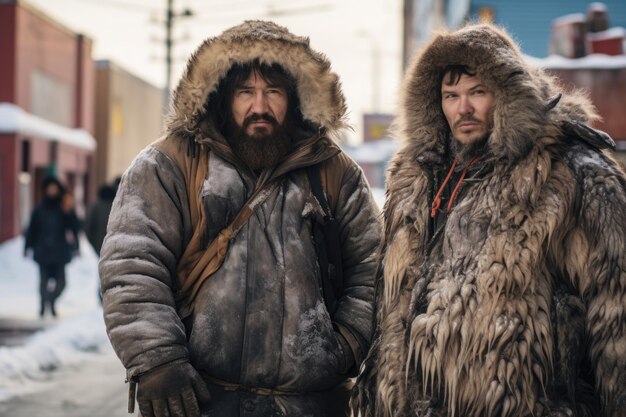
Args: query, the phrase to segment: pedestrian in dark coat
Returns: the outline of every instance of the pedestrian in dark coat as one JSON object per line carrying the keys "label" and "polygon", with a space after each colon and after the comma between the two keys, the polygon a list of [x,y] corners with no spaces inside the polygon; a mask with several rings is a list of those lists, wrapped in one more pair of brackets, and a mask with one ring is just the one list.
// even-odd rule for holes
{"label": "pedestrian in dark coat", "polygon": [[113,185],[105,184],[100,187],[97,199],[88,210],[84,225],[84,231],[88,240],[93,247],[96,253],[100,256],[100,252],[105,235],[112,204],[116,194],[116,190]]}
{"label": "pedestrian in dark coat", "polygon": [[43,316],[48,306],[52,315],[56,316],[55,302],[61,294],[66,285],[65,274],[65,266],[78,251],[78,241],[79,223],[74,210],[64,210],[62,203],[65,192],[64,187],[56,177],[46,177],[43,182],[44,199],[33,211],[26,234],[24,256],[29,256],[32,250],[33,259],[38,263],[40,270],[40,316]]}

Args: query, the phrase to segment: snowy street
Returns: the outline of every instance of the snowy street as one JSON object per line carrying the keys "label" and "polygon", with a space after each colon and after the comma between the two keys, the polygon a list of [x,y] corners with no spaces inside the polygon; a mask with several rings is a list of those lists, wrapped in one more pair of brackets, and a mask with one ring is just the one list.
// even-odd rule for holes
{"label": "snowy street", "polygon": [[79,364],[67,365],[48,373],[43,381],[38,381],[36,390],[27,394],[13,397],[5,401],[0,401],[0,416],[13,417],[31,417],[35,416],[48,417],[119,417],[130,416],[127,412],[127,387],[124,383],[124,370],[114,353],[111,351],[94,353],[87,357]]}
{"label": "snowy street", "polygon": [[127,416],[127,388],[124,370],[109,344],[97,295],[97,257],[85,239],[81,240],[81,255],[73,260],[66,268],[67,285],[57,304],[58,317],[54,319],[48,316],[42,319],[38,317],[39,303],[38,288],[39,282],[37,265],[31,260],[22,257],[24,240],[19,237],[0,245],[0,417],[86,417],[108,417]]}

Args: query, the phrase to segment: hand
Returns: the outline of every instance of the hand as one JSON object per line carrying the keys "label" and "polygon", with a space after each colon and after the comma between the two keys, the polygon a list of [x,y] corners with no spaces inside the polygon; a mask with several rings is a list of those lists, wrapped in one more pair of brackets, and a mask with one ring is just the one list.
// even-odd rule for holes
{"label": "hand", "polygon": [[137,399],[142,417],[200,417],[199,403],[209,402],[210,398],[208,388],[197,371],[187,362],[175,362],[155,369],[140,377],[138,384]]}

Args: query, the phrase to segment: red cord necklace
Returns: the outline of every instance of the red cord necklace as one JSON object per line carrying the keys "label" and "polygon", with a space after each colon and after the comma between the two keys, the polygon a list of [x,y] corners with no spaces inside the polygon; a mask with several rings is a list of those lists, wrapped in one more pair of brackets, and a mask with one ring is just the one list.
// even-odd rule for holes
{"label": "red cord necklace", "polygon": [[[445,187],[449,181],[459,160],[455,159],[443,183],[439,189],[432,204],[431,209],[431,217],[434,218],[441,205],[441,195]],[[464,168],[458,181],[450,197],[450,199],[446,209],[446,214],[450,213],[455,199],[458,194],[461,184],[466,175],[468,170],[481,156],[474,156]]]}

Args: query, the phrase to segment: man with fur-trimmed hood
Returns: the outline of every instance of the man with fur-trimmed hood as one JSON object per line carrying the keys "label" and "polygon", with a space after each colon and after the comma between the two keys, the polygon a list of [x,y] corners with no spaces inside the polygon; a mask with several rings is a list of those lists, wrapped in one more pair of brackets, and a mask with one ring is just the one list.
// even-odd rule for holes
{"label": "man with fur-trimmed hood", "polygon": [[374,341],[357,382],[351,403],[362,416],[534,417],[547,416],[625,416],[626,406],[626,175],[605,148],[614,145],[608,136],[587,126],[597,117],[586,99],[579,94],[562,94],[548,74],[527,64],[511,38],[502,30],[489,25],[471,25],[456,31],[437,34],[416,59],[406,77],[398,125],[402,145],[388,172],[381,273],[376,286],[376,328]]}
{"label": "man with fur-trimmed hood", "polygon": [[270,22],[248,21],[204,42],[190,60],[175,93],[166,135],[139,154],[123,177],[111,212],[100,264],[105,322],[111,342],[126,369],[143,417],[250,416],[347,416],[348,378],[355,375],[371,340],[376,247],[381,237],[377,209],[362,171],[333,141],[345,126],[346,108],[338,79],[324,56],[310,48],[308,38],[299,37]]}

